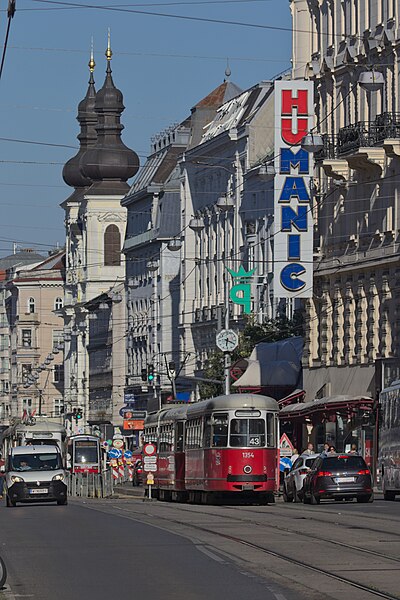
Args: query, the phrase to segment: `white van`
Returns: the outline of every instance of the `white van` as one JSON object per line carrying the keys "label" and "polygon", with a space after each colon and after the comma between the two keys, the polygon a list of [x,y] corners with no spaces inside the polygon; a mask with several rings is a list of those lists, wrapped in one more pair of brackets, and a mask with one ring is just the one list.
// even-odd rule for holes
{"label": "white van", "polygon": [[6,503],[8,507],[15,507],[17,502],[46,501],[55,501],[60,505],[67,505],[67,493],[66,476],[60,451],[56,445],[30,445],[11,448],[7,457],[5,469],[6,473],[5,482]]}

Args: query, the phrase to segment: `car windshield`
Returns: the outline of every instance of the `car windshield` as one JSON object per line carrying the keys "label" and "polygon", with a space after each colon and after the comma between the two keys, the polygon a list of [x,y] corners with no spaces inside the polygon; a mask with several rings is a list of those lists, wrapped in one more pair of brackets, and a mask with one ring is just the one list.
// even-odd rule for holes
{"label": "car windshield", "polygon": [[16,471],[30,471],[53,470],[62,469],[62,463],[60,453],[34,453],[32,454],[18,454],[13,456],[11,462],[11,470]]}
{"label": "car windshield", "polygon": [[324,459],[322,468],[327,470],[340,471],[352,469],[366,469],[366,464],[362,457],[358,456],[337,456],[335,457],[329,457]]}
{"label": "car windshield", "polygon": [[314,458],[309,458],[311,459],[306,459],[305,464],[305,466],[311,468],[311,467],[316,459]]}

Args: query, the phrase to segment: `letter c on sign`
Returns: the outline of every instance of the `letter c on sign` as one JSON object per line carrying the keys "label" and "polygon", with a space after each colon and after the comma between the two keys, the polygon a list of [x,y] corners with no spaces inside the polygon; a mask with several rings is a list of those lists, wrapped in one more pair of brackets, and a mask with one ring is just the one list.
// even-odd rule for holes
{"label": "letter c on sign", "polygon": [[305,268],[301,265],[297,263],[291,263],[286,266],[282,269],[280,277],[282,286],[289,291],[298,291],[304,288],[306,283],[298,277],[306,272]]}

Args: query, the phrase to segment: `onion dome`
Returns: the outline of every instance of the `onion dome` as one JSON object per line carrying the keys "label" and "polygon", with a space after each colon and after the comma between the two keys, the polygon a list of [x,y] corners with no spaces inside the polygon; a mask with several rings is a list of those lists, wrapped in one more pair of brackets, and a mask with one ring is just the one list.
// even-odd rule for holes
{"label": "onion dome", "polygon": [[106,53],[107,62],[106,77],[102,88],[97,92],[94,109],[97,116],[97,123],[96,127],[97,139],[95,146],[85,152],[80,161],[81,171],[84,177],[92,180],[96,186],[118,189],[120,191],[127,189],[126,181],[137,173],[139,166],[139,160],[137,154],[125,146],[121,139],[121,133],[124,127],[120,122],[120,116],[124,109],[122,93],[114,85],[110,63],[112,55],[109,41]]}
{"label": "onion dome", "polygon": [[83,155],[89,148],[94,146],[97,139],[97,135],[95,127],[97,123],[97,116],[95,110],[95,100],[96,96],[95,83],[93,74],[95,66],[92,49],[90,60],[88,64],[90,72],[89,85],[85,98],[78,104],[78,110],[77,119],[81,127],[81,131],[77,137],[80,143],[80,148],[77,154],[66,163],[63,169],[63,178],[66,184],[77,189],[90,186],[92,182],[89,178],[83,175],[80,169],[80,162]]}

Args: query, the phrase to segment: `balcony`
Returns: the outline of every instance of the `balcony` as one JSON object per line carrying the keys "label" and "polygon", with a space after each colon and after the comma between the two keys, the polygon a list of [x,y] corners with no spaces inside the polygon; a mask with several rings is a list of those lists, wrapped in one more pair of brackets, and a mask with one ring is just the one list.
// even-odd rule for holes
{"label": "balcony", "polygon": [[386,139],[400,139],[400,112],[386,112],[377,116],[374,121],[362,121],[340,128],[337,136],[328,136],[326,133],[323,137],[324,147],[320,152],[315,155],[315,160],[335,159],[343,157],[362,148],[382,147]]}

